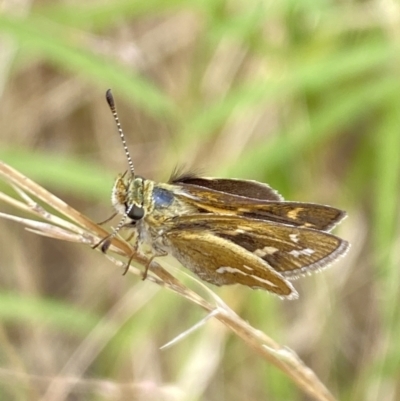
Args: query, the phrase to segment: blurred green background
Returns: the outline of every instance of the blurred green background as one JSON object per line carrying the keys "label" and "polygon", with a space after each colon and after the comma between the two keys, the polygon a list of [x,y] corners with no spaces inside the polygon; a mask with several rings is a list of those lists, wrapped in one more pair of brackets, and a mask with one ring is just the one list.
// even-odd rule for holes
{"label": "blurred green background", "polygon": [[[348,211],[349,217],[335,232],[352,243],[351,251],[330,270],[294,282],[301,295],[299,301],[283,301],[267,293],[234,286],[214,289],[244,320],[296,351],[340,400],[400,400],[399,218],[400,120],[400,4],[394,1],[281,0],[277,1],[233,0],[165,0],[63,1],[4,1],[0,18],[0,158],[29,176],[98,222],[111,215],[110,192],[115,176],[126,169],[127,163],[103,94],[112,87],[137,173],[164,182],[176,166],[184,165],[208,176],[240,177],[268,182],[287,199],[328,204]],[[161,352],[158,348],[205,316],[203,312],[175,295],[129,274],[123,278],[119,270],[91,248],[39,237],[14,224],[0,219],[0,400],[303,400],[308,399],[283,374],[263,360],[215,320],[170,349]],[[0,211],[13,211],[1,203]]]}

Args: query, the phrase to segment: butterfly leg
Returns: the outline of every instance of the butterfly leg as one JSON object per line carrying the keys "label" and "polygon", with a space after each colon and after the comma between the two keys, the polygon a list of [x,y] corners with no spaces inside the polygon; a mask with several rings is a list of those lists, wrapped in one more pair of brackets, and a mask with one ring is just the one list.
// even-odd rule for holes
{"label": "butterfly leg", "polygon": [[[133,248],[132,251],[131,255],[125,267],[122,276],[126,275],[128,271],[133,258],[138,251],[140,238],[139,232],[132,247]],[[126,241],[129,242],[134,236],[136,232],[134,230],[131,235],[128,237]]]}
{"label": "butterfly leg", "polygon": [[142,279],[143,281],[146,280],[149,268],[153,260],[157,257],[161,256],[165,256],[169,253],[165,251],[160,249],[159,249],[156,254],[153,254],[150,258],[146,264],[145,269],[142,275]]}
{"label": "butterfly leg", "polygon": [[[138,251],[142,239],[141,236],[142,231],[140,230],[139,230],[133,232],[126,241],[129,242],[133,237],[136,232],[137,236],[132,246],[132,253],[125,267],[123,274],[124,276],[128,272],[131,261],[132,262],[133,258]],[[161,256],[166,256],[168,253],[159,246],[158,247],[155,242],[153,245],[153,252],[150,254],[143,273],[142,278],[143,282],[147,277],[149,268],[154,258]]]}
{"label": "butterfly leg", "polygon": [[113,218],[117,216],[118,213],[116,212],[114,212],[110,217],[102,221],[97,223],[99,225],[103,225],[108,222],[112,220]]}

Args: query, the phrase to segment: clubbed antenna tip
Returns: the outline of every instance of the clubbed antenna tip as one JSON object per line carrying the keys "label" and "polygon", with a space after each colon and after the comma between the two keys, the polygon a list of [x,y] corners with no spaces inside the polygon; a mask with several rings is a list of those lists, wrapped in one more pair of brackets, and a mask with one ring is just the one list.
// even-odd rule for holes
{"label": "clubbed antenna tip", "polygon": [[106,93],[106,98],[107,102],[109,105],[111,109],[113,109],[115,108],[115,104],[114,99],[112,94],[111,89],[108,89]]}

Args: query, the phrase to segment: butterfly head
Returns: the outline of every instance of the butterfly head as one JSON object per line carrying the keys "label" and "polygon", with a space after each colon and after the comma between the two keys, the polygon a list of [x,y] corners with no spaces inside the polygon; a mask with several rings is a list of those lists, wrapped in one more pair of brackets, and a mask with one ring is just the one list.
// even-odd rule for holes
{"label": "butterfly head", "polygon": [[135,221],[141,220],[146,214],[146,207],[145,186],[146,180],[139,176],[132,175],[128,175],[125,173],[117,178],[114,185],[111,198],[113,206],[118,213],[125,215],[132,220]]}

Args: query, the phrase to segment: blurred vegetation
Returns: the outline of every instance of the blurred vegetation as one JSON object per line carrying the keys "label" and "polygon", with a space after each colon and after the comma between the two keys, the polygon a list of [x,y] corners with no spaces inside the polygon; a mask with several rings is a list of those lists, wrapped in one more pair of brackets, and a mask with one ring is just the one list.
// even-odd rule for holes
{"label": "blurred vegetation", "polygon": [[[115,0],[111,2],[13,2],[4,0],[0,17],[0,88],[2,96],[0,111],[0,159],[19,169],[98,222],[111,215],[109,192],[115,176],[128,166],[103,94],[112,87],[137,172],[148,178],[166,181],[175,166],[184,165],[212,176],[241,177],[267,182],[288,199],[328,204],[347,210],[350,217],[335,231],[353,244],[349,254],[326,272],[294,283],[300,292],[300,300],[286,303],[268,294],[246,288],[214,288],[234,310],[257,327],[296,351],[340,400],[400,400],[399,218],[400,160],[400,5],[393,1],[261,0]],[[123,277],[97,253],[80,246],[39,238],[13,223],[0,221],[0,394],[1,400],[120,400],[133,399],[198,400],[304,400],[304,395],[274,368],[266,364],[213,320],[173,348],[162,352],[158,348],[202,318],[204,314],[168,293],[130,275]],[[56,393],[58,382],[70,383],[65,394]],[[12,211],[1,204],[1,211]]]}

